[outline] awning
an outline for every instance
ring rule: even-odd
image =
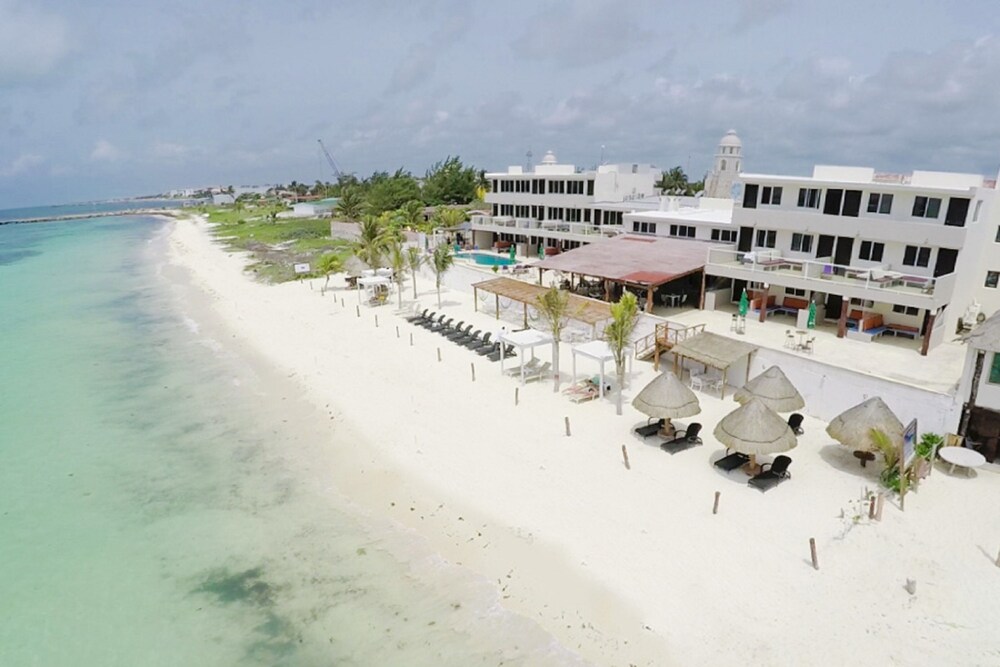
[[[531,329],[528,329],[520,331],[503,333],[498,337],[501,343],[500,368],[502,374],[504,370],[504,347],[503,343],[513,345],[519,349],[521,362],[520,369],[521,384],[525,385],[525,357],[524,350],[531,349],[534,355],[534,347],[553,343],[553,336],[547,333]]]
[[[614,354],[607,342],[600,340],[595,340],[572,347],[573,382],[576,383],[576,357],[578,353],[600,362],[600,377],[599,394],[603,399],[605,384],[605,362],[610,361],[614,361]]]
[[[679,357],[685,357],[719,370],[724,370],[734,363],[754,352],[758,347],[748,343],[709,332],[703,332],[686,339],[671,348],[670,352]]]
[[[537,297],[550,289],[544,287],[511,278],[496,278],[473,284],[476,306],[478,310],[478,290],[496,294],[498,299],[502,297],[525,304],[525,320],[527,320],[527,307],[530,306],[537,309]],[[574,294],[569,294],[569,318],[592,326],[611,318],[610,305],[604,302],[579,296]]]
[[[653,238],[626,234],[596,243],[592,243],[549,257],[538,263],[533,267],[602,278],[618,282],[655,287],[680,277],[702,270],[706,262],[709,245],[703,241],[668,238]]]

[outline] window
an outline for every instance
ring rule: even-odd
[[[656,232],[657,224],[655,223],[633,221],[633,231],[638,233],[649,234],[655,234]]]
[[[586,191],[587,196],[593,196],[594,194],[594,180],[588,180],[587,183],[587,193]]]
[[[764,186],[761,190],[761,205],[772,205],[776,206],[781,204],[782,187],[778,187]]]
[[[988,382],[992,384],[1000,384],[1000,354],[994,352],[989,375]]]
[[[904,253],[903,265],[912,266],[927,267],[929,264],[931,249],[928,247],[906,246]]]
[[[791,250],[794,251],[806,253],[812,252],[811,251],[813,236],[799,233],[792,233]]]
[[[998,280],[1000,280],[1000,272],[994,271],[988,271],[986,275],[985,287],[992,288],[997,288],[998,284]]]
[[[823,212],[830,215],[839,215],[843,193],[843,189],[827,189]]]
[[[802,289],[790,288],[785,288],[784,292],[786,296],[801,297],[806,297],[806,290]]]
[[[914,217],[937,218],[940,212],[941,198],[933,198],[918,196],[915,199],[912,214]]]
[[[814,208],[819,209],[820,194],[820,190],[813,188],[800,188],[798,195],[798,207]]]
[[[756,247],[774,248],[776,241],[776,231],[772,230],[758,230],[756,238]]]
[[[759,186],[756,184],[746,184],[744,188],[743,208],[757,208],[757,199]]]
[[[695,236],[695,227],[693,226],[671,224],[669,234],[670,236],[674,236],[694,238]]]
[[[995,239],[995,242],[1000,243],[1000,227],[998,227]]]
[[[883,257],[884,247],[883,243],[868,241],[862,241],[860,248],[859,259],[874,262],[881,262]]]
[[[727,230],[713,229],[711,232],[711,240],[715,241],[732,242],[737,242],[737,234],[736,230]],[[998,231],[998,235],[1000,235],[1000,231]]]
[[[859,215],[862,192],[858,190],[827,189],[823,210],[824,214],[833,215],[840,215],[854,217]]]
[[[870,300],[866,300],[858,298],[850,298],[850,305],[854,306],[858,306],[869,309],[874,307],[874,301]]]
[[[569,181],[567,184],[567,194],[574,195],[580,195],[584,194],[584,181]]]
[[[726,160],[724,159],[723,158],[720,162],[720,171],[722,171],[726,170]]]
[[[895,313],[904,314],[908,316],[915,316],[919,315],[919,309],[916,307],[912,307],[900,305],[893,305],[893,312]]]
[[[869,213],[890,214],[893,198],[893,194],[870,193],[867,210]]]
[[[951,197],[946,211],[944,224],[950,226],[955,226],[964,227],[968,213],[969,205],[971,201],[969,198],[955,197]]]

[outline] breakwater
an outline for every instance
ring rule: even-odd
[[[127,210],[94,212],[58,215],[4,220],[0,219],[0,225],[19,224],[29,224],[34,223],[79,220],[115,216],[150,215],[164,215],[173,216],[177,214],[178,209],[158,208],[136,208]]]

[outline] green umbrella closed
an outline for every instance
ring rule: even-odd
[[[816,306],[815,302],[810,301],[808,312],[807,329],[814,329],[816,326]]]
[[[512,243],[509,249],[509,258],[511,262],[517,261],[516,260],[516,246]]]
[[[745,317],[749,309],[749,302],[747,293],[745,289],[743,289],[740,299],[739,304],[739,314],[741,317]]]

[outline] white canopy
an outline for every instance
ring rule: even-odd
[[[577,353],[600,362],[600,380],[599,393],[600,397],[604,397],[605,381],[605,362],[614,360],[614,355],[610,347],[606,341],[600,340],[593,340],[573,347],[572,352],[573,374],[573,382],[575,383],[577,374],[576,369],[576,361]]]
[[[505,343],[515,346],[519,349],[521,362],[520,367],[521,384],[525,385],[525,356],[524,351],[530,349],[534,358],[534,347],[539,345],[552,344],[553,340],[552,336],[547,333],[532,329],[526,329],[521,331],[501,333],[498,338],[501,344],[500,348],[501,354],[500,358],[501,366],[501,373],[503,372]]]
[[[379,285],[385,286],[387,290],[392,281],[390,277],[374,275],[367,275],[358,278],[357,282],[359,303],[361,303],[361,294],[363,290],[368,297],[373,297]]]

